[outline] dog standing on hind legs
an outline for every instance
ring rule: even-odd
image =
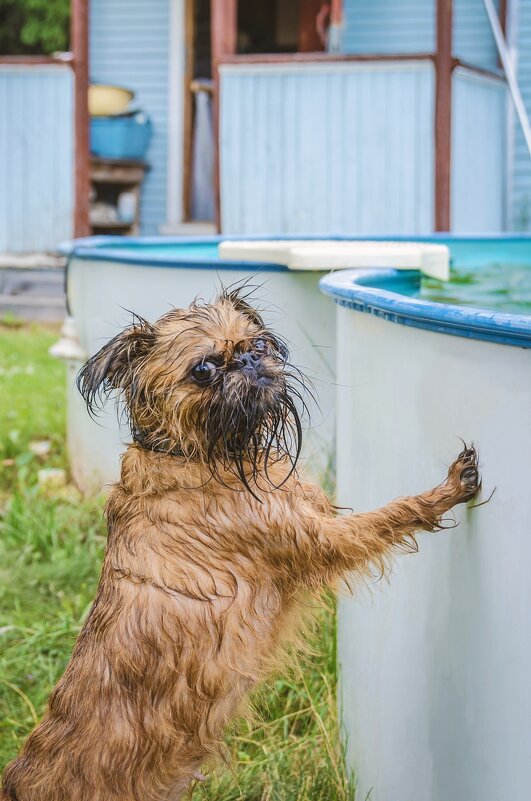
[[[465,446],[440,486],[417,496],[398,499],[375,512],[339,516],[322,490],[299,479],[294,471],[302,437],[298,409],[302,376],[289,364],[287,349],[240,292],[226,292],[212,303],[169,312],[153,324],[139,318],[88,361],[79,375],[79,387],[91,411],[102,396],[119,392],[128,412],[134,441],[122,458],[121,477],[107,500],[108,543],[96,597],[64,675],[53,690],[42,722],[31,733],[18,757],[5,768],[2,801],[178,801],[203,765],[219,753],[225,726],[241,708],[250,690],[269,672],[297,621],[304,598],[352,572],[362,574],[384,570],[393,551],[415,546],[415,532],[436,530],[447,510],[474,497],[480,485],[476,452]]]

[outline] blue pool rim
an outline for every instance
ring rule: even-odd
[[[102,261],[150,267],[209,269],[221,267],[228,270],[247,270],[286,271],[287,267],[281,264],[263,261],[235,260],[218,259],[214,263],[212,258],[180,259],[175,253],[146,255],[143,251],[146,246],[165,246],[168,250],[179,245],[216,245],[227,240],[250,241],[317,240],[344,241],[395,241],[436,243],[449,245],[485,245],[485,243],[514,244],[525,243],[529,245],[531,262],[531,234],[504,233],[455,235],[445,233],[426,235],[376,235],[356,236],[322,234],[300,235],[296,234],[276,236],[252,235],[184,236],[180,237],[158,236],[125,237],[121,236],[95,236],[76,239],[63,243],[58,250],[69,258],[74,257],[81,260]]]
[[[371,314],[392,322],[429,331],[524,348],[531,348],[531,316],[495,312],[477,308],[452,305],[422,300],[394,292],[388,286],[406,278],[402,271],[385,269],[349,270],[331,272],[320,280],[320,289],[340,305],[361,312]]]
[[[249,237],[245,236],[231,237],[219,235],[215,236],[171,237],[162,236],[146,237],[96,236],[82,238],[62,243],[59,248],[60,253],[70,258],[93,261],[101,261],[156,268],[207,269],[216,269],[249,271],[288,272],[287,266],[277,263],[262,261],[236,260],[204,258],[193,259],[179,258],[175,253],[171,255],[153,254],[145,255],[142,251],[145,246],[164,246],[169,249],[176,246],[203,245],[216,245],[228,239],[252,241],[268,239],[293,239],[293,237]],[[134,248],[138,248],[138,252],[134,253]]]

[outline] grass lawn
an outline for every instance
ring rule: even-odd
[[[82,500],[72,487],[47,494],[37,486],[37,470],[44,466],[65,467],[64,365],[48,357],[48,348],[57,337],[57,331],[37,326],[17,328],[0,325],[0,770],[14,755],[41,714],[49,691],[63,670],[94,594],[105,541],[101,499]],[[339,741],[335,696],[335,622],[332,610],[321,612],[311,657],[294,657],[289,675],[270,682],[255,696],[256,718],[252,724],[241,720],[227,738],[233,762],[193,789],[193,801],[351,801],[353,794],[348,785]],[[44,439],[50,443],[47,455],[34,455],[29,444]]]

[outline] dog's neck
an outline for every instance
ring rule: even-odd
[[[183,457],[185,454],[182,449],[178,447],[170,448],[162,442],[157,443],[159,444],[150,443],[148,439],[148,435],[140,429],[136,428],[132,428],[132,438],[135,443],[145,450],[162,453],[167,456],[176,456]]]

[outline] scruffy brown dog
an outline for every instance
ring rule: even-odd
[[[362,574],[383,569],[394,549],[415,546],[414,532],[437,530],[443,513],[474,496],[480,485],[475,450],[467,447],[450,468],[446,482],[419,496],[398,499],[376,512],[338,517],[324,492],[297,479],[293,466],[300,447],[301,431],[296,405],[300,375],[288,364],[286,348],[239,292],[226,292],[212,304],[171,311],[154,324],[139,319],[100,350],[83,368],[78,384],[91,409],[101,394],[120,391],[128,409],[134,441],[123,457],[120,481],[114,486],[107,505],[109,538],[97,596],[64,675],[51,695],[45,717],[29,737],[20,755],[4,770],[3,798],[12,801],[177,801],[203,765],[218,752],[227,722],[237,713],[250,689],[267,674],[297,621],[304,593],[314,592],[352,571]]]

